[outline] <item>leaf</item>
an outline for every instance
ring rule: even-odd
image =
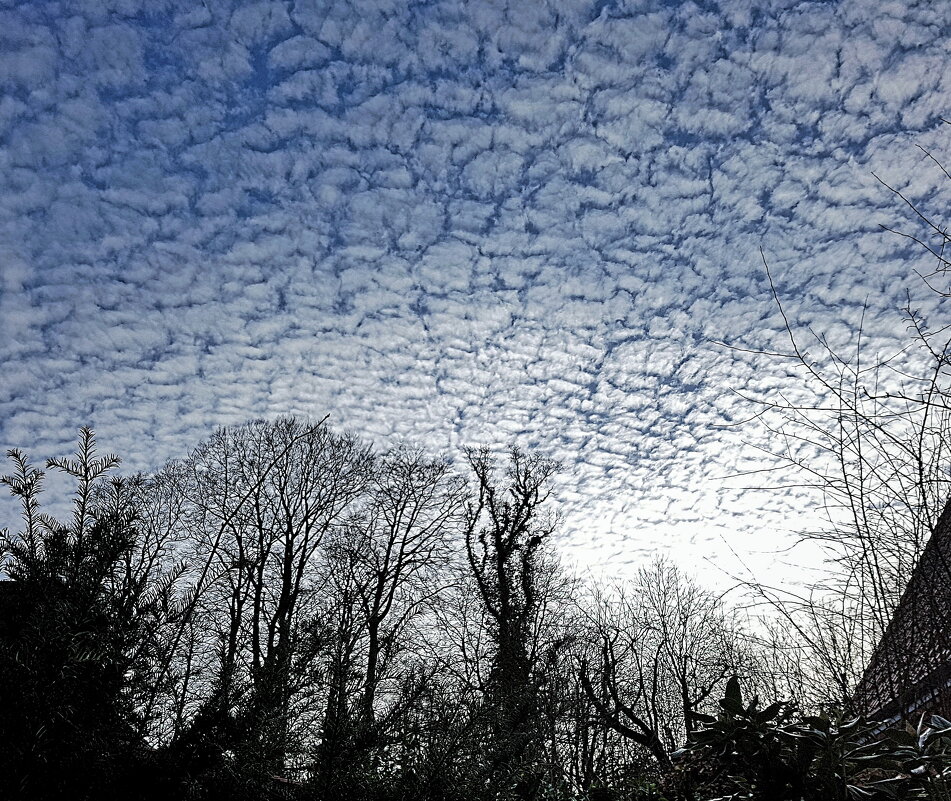
[[[823,734],[828,734],[831,727],[831,722],[827,717],[817,716],[808,716],[803,718],[803,723]]]
[[[743,712],[743,707],[742,696],[738,677],[734,674],[728,681],[725,690],[724,698],[720,702],[722,707],[727,711],[735,714],[739,714]]]
[[[783,707],[783,702],[774,702],[756,715],[756,720],[759,722],[768,722],[774,720],[779,714]]]

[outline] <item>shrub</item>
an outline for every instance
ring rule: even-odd
[[[832,709],[819,715],[804,715],[790,703],[777,702],[761,709],[758,697],[745,704],[735,676],[728,684],[717,718],[708,718],[701,729],[693,733],[687,746],[677,753],[678,771],[686,775],[693,790],[687,795],[703,801],[820,801],[890,799],[926,799],[937,801],[948,799],[951,773],[951,722],[936,715],[923,717],[917,729],[883,731],[881,724],[843,716],[840,710]]]

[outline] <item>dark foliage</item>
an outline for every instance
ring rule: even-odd
[[[2,481],[23,504],[19,532],[3,532],[0,602],[0,773],[5,799],[72,799],[342,801],[711,801],[803,801],[942,798],[951,764],[951,722],[932,716],[913,732],[892,732],[832,711],[809,717],[789,703],[744,702],[737,679],[722,682],[735,653],[719,603],[671,571],[644,575],[640,594],[663,590],[663,614],[633,615],[590,628],[548,548],[555,525],[546,505],[554,463],[516,450],[500,465],[485,451],[469,452],[470,492],[446,464],[403,450],[378,458],[353,438],[339,437],[315,425],[287,420],[226,432],[156,478],[108,479],[117,457],[96,457],[93,433],[84,429],[75,458],[47,462],[75,480],[72,516],[64,523],[43,514],[39,501],[44,475],[13,450],[14,473]],[[656,656],[676,641],[704,662],[661,673]],[[634,738],[617,723],[616,709],[654,735]],[[707,699],[725,689],[717,717],[706,717]],[[590,655],[601,653],[611,671],[589,673]],[[699,721],[685,748],[671,756],[668,749]],[[650,747],[663,731],[667,746]]]
[[[91,432],[84,432],[79,461],[65,465],[77,472],[82,482],[72,522],[65,524],[40,515],[37,500],[43,473],[30,467],[18,452],[11,453],[18,472],[3,480],[23,502],[28,527],[18,538],[4,538],[5,569],[11,580],[0,584],[0,676],[0,740],[5,746],[0,752],[5,786],[17,796],[28,798],[92,797],[121,779],[138,746],[136,712],[129,683],[135,674],[135,646],[141,630],[132,597],[117,575],[132,547],[136,535],[134,519],[109,505],[105,496],[95,497],[93,484],[116,459],[93,460]]]
[[[681,785],[693,788],[687,795],[703,800],[724,799],[755,801],[841,801],[944,798],[950,787],[945,776],[951,773],[951,723],[938,716],[923,718],[917,730],[890,730],[878,724],[844,716],[835,709],[820,715],[803,715],[791,704],[777,701],[762,709],[757,698],[745,703],[736,677],[728,683],[720,714],[691,736],[689,744],[679,754],[678,772],[682,775]]]

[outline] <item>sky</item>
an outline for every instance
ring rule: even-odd
[[[734,571],[740,558],[762,570],[808,558],[777,553],[808,520],[813,500],[792,489],[751,490],[774,479],[730,478],[771,464],[759,449],[775,446],[757,426],[739,423],[757,411],[742,395],[770,396],[792,381],[786,362],[724,347],[770,348],[782,342],[782,327],[759,252],[763,250],[790,318],[848,348],[866,304],[864,331],[875,349],[899,347],[906,332],[898,309],[906,291],[919,292],[920,253],[879,226],[909,224],[908,210],[874,176],[936,213],[947,207],[951,183],[920,148],[950,160],[951,10],[950,2],[539,2],[227,2],[223,0],[46,2],[0,3],[0,447],[22,447],[39,460],[70,451],[79,425],[94,425],[103,449],[120,453],[128,470],[152,470],[192,449],[217,427],[285,413],[321,417],[383,445],[404,440],[450,455],[467,445],[518,443],[559,458],[560,548],[568,560],[599,575],[620,576],[660,553],[701,572]]]

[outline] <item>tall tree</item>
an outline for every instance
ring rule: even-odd
[[[14,535],[4,530],[1,541],[3,571],[9,580],[0,583],[0,710],[1,770],[4,787],[17,798],[92,798],[116,785],[129,763],[146,747],[141,735],[139,702],[147,679],[157,611],[162,591],[151,568],[155,555],[143,558],[137,522],[124,481],[106,481],[107,472],[119,463],[118,456],[97,456],[93,431],[83,428],[75,457],[49,460],[46,466],[65,472],[75,483],[72,516],[63,523],[43,513],[39,501],[45,475],[16,450],[8,452],[16,470],[1,480],[22,502],[23,529]]]
[[[465,544],[468,566],[489,623],[489,628],[495,648],[485,690],[485,708],[491,734],[490,769],[496,780],[517,788],[518,793],[530,795],[543,773],[541,766],[539,689],[543,659],[540,634],[545,613],[546,569],[543,547],[555,528],[555,520],[545,507],[551,491],[551,479],[558,467],[557,462],[513,448],[504,469],[499,467],[487,449],[469,451],[467,455],[474,481],[472,496],[465,511]]]
[[[218,717],[238,717],[245,732],[240,751],[264,773],[282,774],[291,746],[309,733],[292,733],[294,700],[317,702],[308,684],[315,661],[324,658],[313,646],[321,610],[322,546],[331,530],[343,523],[366,488],[372,458],[369,448],[352,436],[335,434],[323,423],[284,418],[270,422],[256,421],[240,427],[221,429],[183,462],[168,467],[175,475],[185,512],[178,518],[188,533],[195,591],[188,618],[204,634],[194,658],[215,681],[193,682],[193,692],[218,708]]]
[[[339,592],[336,655],[331,673],[337,677],[324,728],[333,736],[321,746],[324,786],[338,786],[342,780],[337,766],[346,764],[348,770],[377,771],[381,749],[398,747],[394,737],[430,670],[417,652],[421,625],[444,587],[451,540],[461,519],[464,485],[446,460],[430,459],[417,450],[400,447],[375,457],[365,492],[352,516],[337,529],[329,554],[335,574],[330,583]],[[359,676],[357,689],[347,678]]]

